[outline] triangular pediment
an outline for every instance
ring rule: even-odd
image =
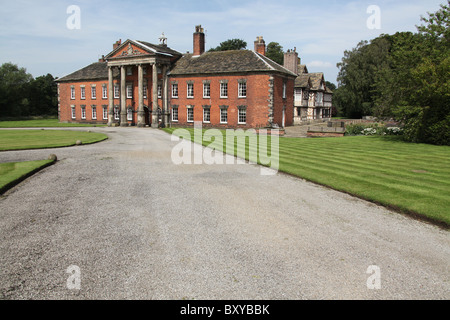
[[[114,50],[105,57],[107,59],[121,58],[141,56],[144,55],[153,55],[157,52],[146,46],[142,45],[141,46],[139,42],[132,40],[126,40],[125,42],[120,45]]]

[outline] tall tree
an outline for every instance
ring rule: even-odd
[[[215,48],[212,48],[208,51],[212,52],[219,51],[238,50],[241,50],[246,48],[247,47],[247,43],[243,40],[239,39],[230,39],[220,43],[220,45]]]
[[[46,74],[48,75],[38,77],[30,82],[29,89],[30,97],[29,95],[30,105],[30,115],[34,116],[39,115],[57,115],[57,85],[54,78],[51,74]]]
[[[279,43],[275,42],[270,42],[267,46],[266,51],[266,55],[267,57],[281,65],[283,65],[284,61],[284,53],[283,48]]]
[[[0,115],[3,117],[14,117],[27,115],[29,106],[29,84],[32,79],[31,75],[27,73],[25,68],[20,68],[16,65],[11,63],[5,63],[0,66]]]

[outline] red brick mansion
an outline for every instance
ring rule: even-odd
[[[198,121],[206,127],[240,128],[285,127],[303,121],[329,117],[331,113],[331,92],[326,88],[322,74],[309,74],[294,51],[286,52],[284,67],[265,57],[266,47],[263,37],[257,37],[254,50],[238,50],[218,52],[205,52],[205,35],[201,26],[197,26],[193,35],[193,53],[183,54],[168,47],[165,36],[161,36],[159,45],[135,40],[117,41],[113,46],[113,50],[99,61],[57,80],[58,86],[58,108],[60,121],[128,126],[189,126]]]

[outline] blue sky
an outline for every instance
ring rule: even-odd
[[[420,16],[437,11],[444,0],[386,0],[352,1],[325,0],[319,1],[287,0],[220,0],[198,1],[175,0],[171,1],[135,0],[21,0],[9,1],[2,0],[0,15],[0,63],[12,62],[24,68],[35,77],[49,73],[56,77],[61,77],[94,62],[111,51],[113,43],[117,40],[134,39],[157,43],[162,31],[167,36],[169,47],[181,52],[192,51],[192,36],[195,26],[200,24],[206,29],[206,50],[228,39],[237,38],[247,41],[247,49],[253,49],[253,42],[257,36],[263,36],[266,42],[277,42],[286,50],[296,48],[303,63],[307,65],[310,72],[324,72],[326,80],[336,83],[337,70],[336,63],[341,61],[344,51],[354,48],[359,41],[372,39],[382,34],[392,34],[398,31],[416,31],[416,25],[420,24]],[[73,4],[80,8],[80,29],[69,29],[66,23],[71,14],[67,14],[67,8]],[[380,8],[380,29],[369,29],[366,22],[372,15],[366,11],[371,4]]]

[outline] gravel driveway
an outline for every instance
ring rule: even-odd
[[[147,128],[95,128],[90,130],[107,133],[111,139],[94,145],[47,150],[0,152],[0,162],[45,159],[51,153],[56,153],[59,161],[18,185],[0,198],[0,299],[322,299],[450,299],[450,239],[448,231],[410,218],[358,199],[287,175],[262,176],[257,165],[174,165],[171,160],[172,147],[177,144],[165,132]]]

